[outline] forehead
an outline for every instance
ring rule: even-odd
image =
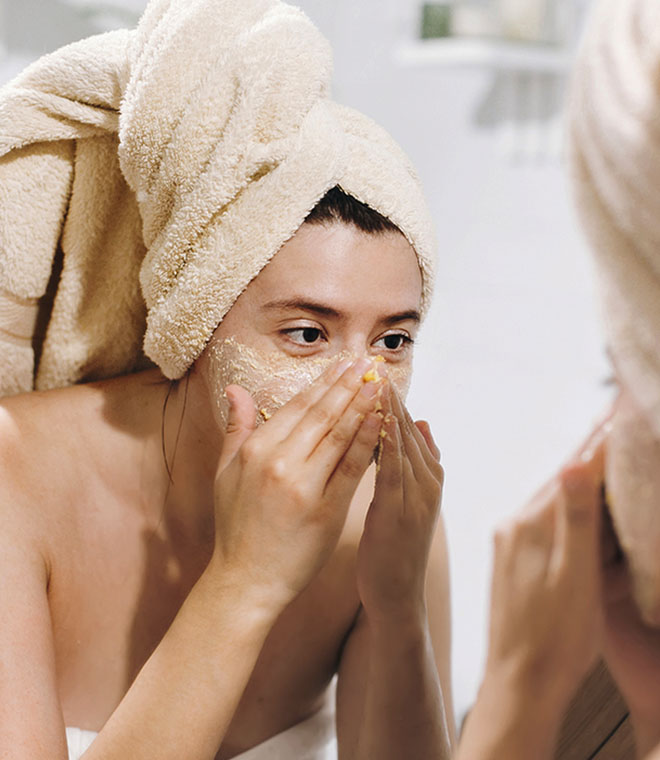
[[[422,294],[422,277],[416,255],[412,247],[401,233],[391,231],[375,234],[365,233],[351,225],[333,223],[320,225],[304,224],[280,250],[249,287],[256,298],[271,298],[276,293],[291,292],[338,304],[357,301],[364,304],[386,304],[393,311],[419,308]]]

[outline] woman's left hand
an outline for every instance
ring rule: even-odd
[[[373,622],[383,619],[404,618],[411,621],[424,621],[426,612],[424,594],[426,570],[431,543],[440,508],[444,474],[439,462],[440,453],[434,443],[427,422],[413,423],[395,389],[388,383],[383,392],[383,410],[385,417],[374,497],[367,515],[357,558],[357,583],[361,602],[368,619]]]

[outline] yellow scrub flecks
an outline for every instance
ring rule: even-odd
[[[280,351],[263,352],[241,344],[232,337],[211,344],[208,349],[208,374],[211,390],[216,401],[219,422],[224,426],[227,420],[228,404],[224,392],[227,385],[235,384],[244,388],[251,394],[258,412],[257,421],[262,422],[270,418],[274,412],[311,383],[330,366],[342,358],[352,358],[347,352],[330,356],[292,357]],[[411,366],[402,364],[398,365],[388,365],[388,377],[401,397],[405,398],[409,388],[411,376]]]

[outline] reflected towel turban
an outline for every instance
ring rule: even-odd
[[[660,438],[660,3],[655,0],[601,0],[595,7],[576,67],[570,104],[570,144],[572,168],[579,212],[594,253],[602,298],[602,311],[610,350],[621,380],[634,396]]]

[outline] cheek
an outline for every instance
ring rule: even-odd
[[[278,352],[261,352],[242,344],[232,337],[214,342],[209,348],[207,362],[208,383],[213,399],[216,421],[223,430],[227,426],[228,404],[224,391],[228,384],[236,384],[247,390],[253,398],[258,412],[257,422],[264,422],[276,411],[315,380],[331,365],[343,358],[351,358],[351,354],[343,353],[328,357],[289,357]],[[389,378],[402,399],[406,398],[410,385],[412,369],[409,363],[388,366]]]
[[[623,401],[612,418],[612,429],[608,442],[606,465],[606,478],[610,507],[619,538],[629,560],[633,576],[636,598],[647,619],[654,620],[660,616],[660,532],[660,522],[657,518],[660,505],[660,442],[653,434],[645,418],[628,402]]]
[[[246,389],[253,398],[258,412],[257,421],[262,422],[269,418],[278,409],[310,384],[332,364],[336,361],[338,357],[316,358],[292,358],[276,352],[260,352],[242,344],[232,338],[228,338],[209,347],[208,364],[208,379],[215,406],[217,422],[224,428],[227,420],[228,406],[224,391],[227,385],[236,384]]]
[[[390,381],[399,395],[401,399],[405,401],[409,391],[412,375],[412,367],[410,363],[406,362],[405,364],[390,365],[387,370]]]

